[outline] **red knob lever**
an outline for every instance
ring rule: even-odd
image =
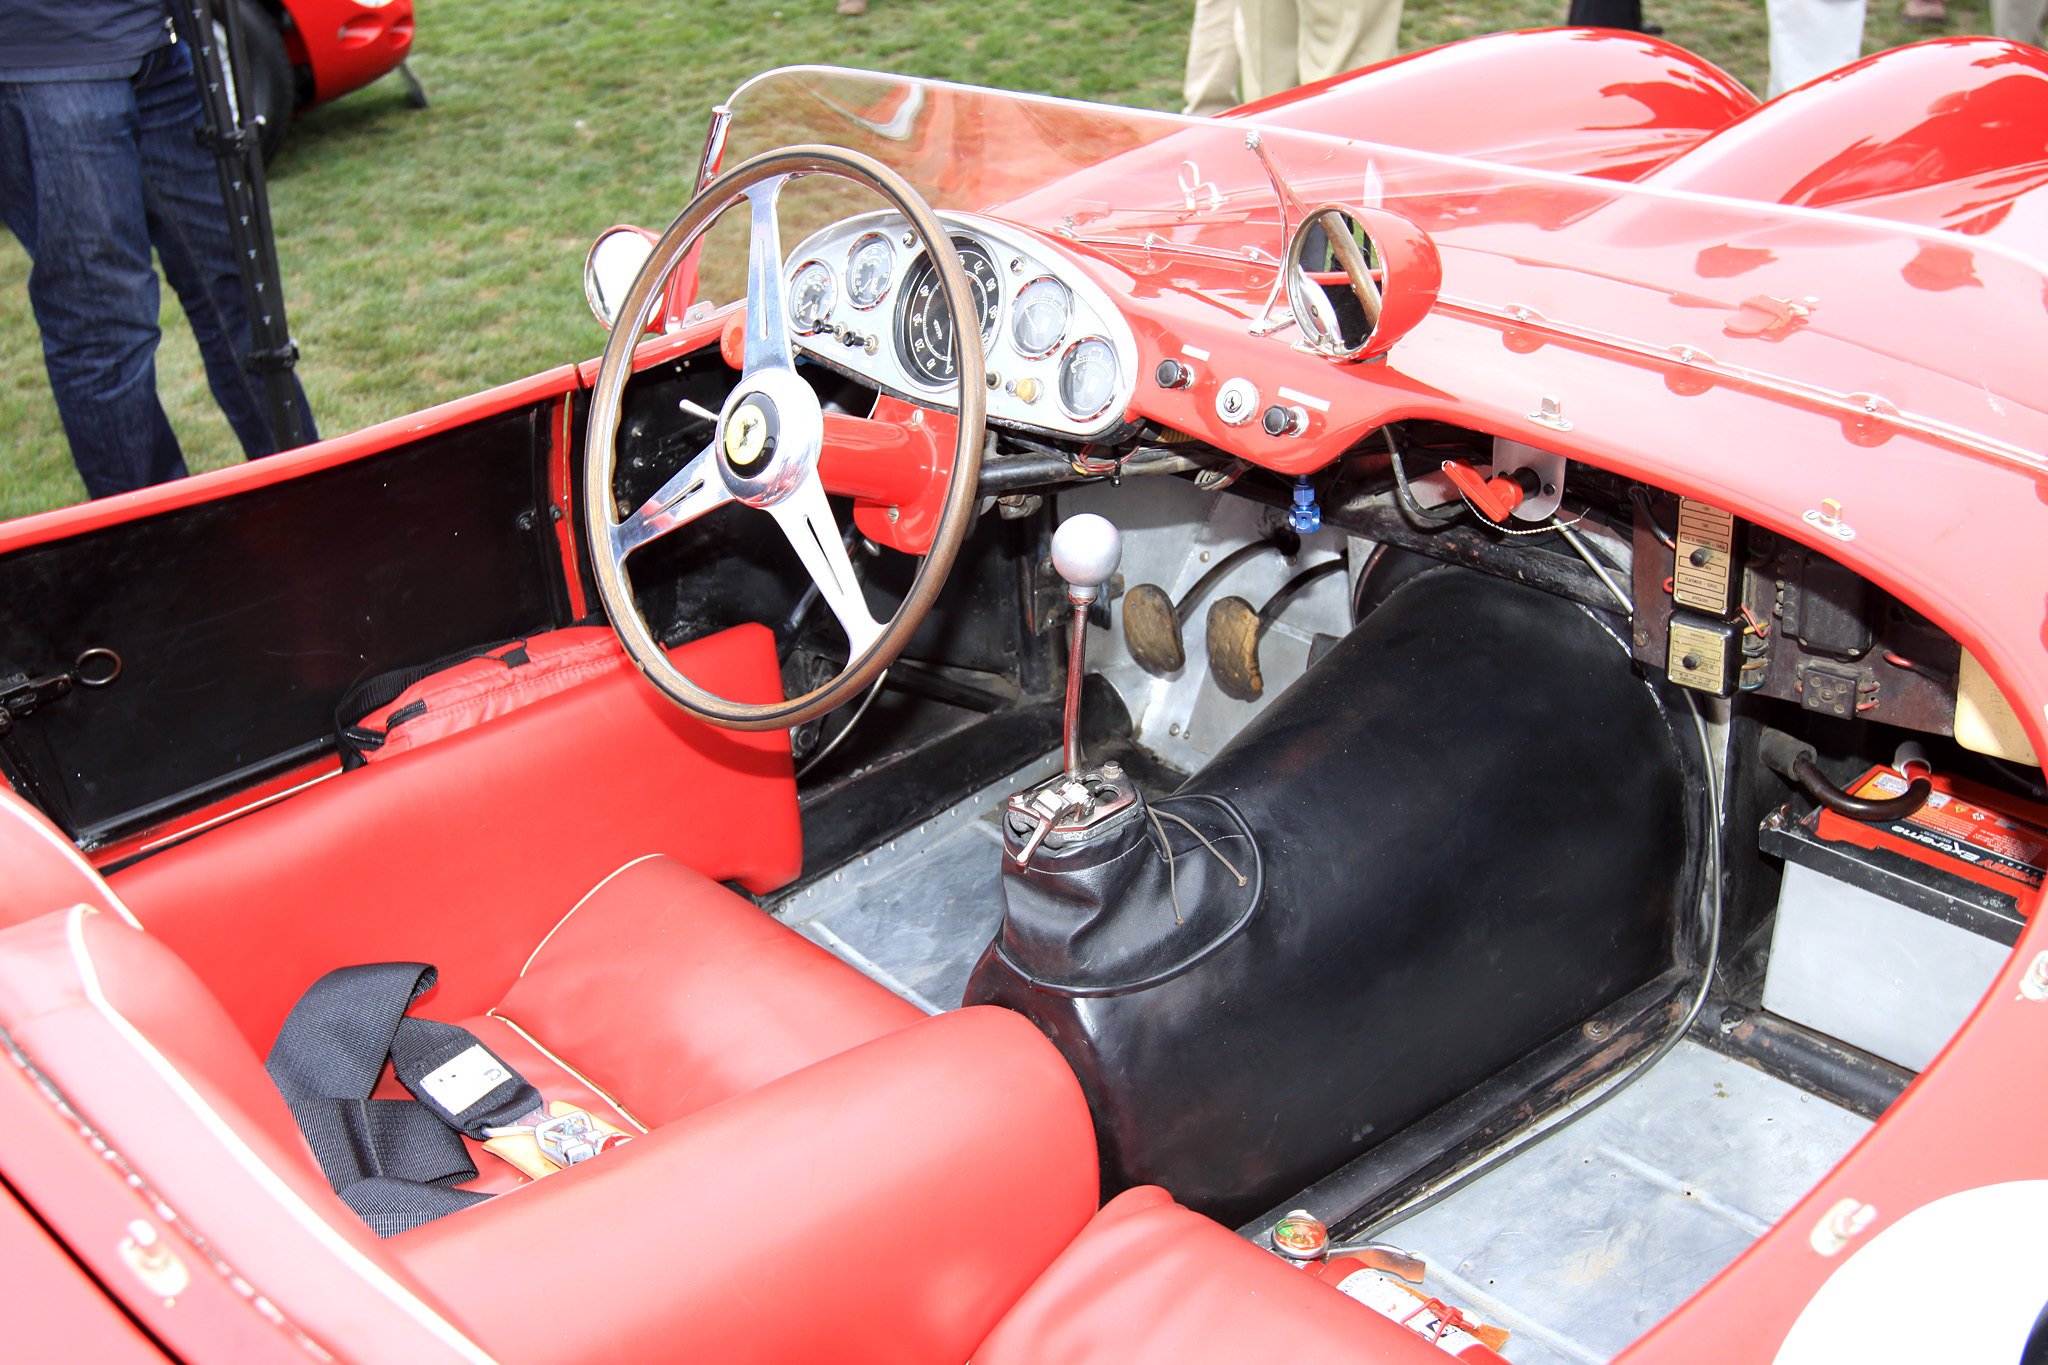
[[[1474,467],[1463,461],[1454,459],[1443,462],[1442,469],[1464,496],[1483,514],[1497,523],[1504,523],[1527,496],[1527,491],[1517,480],[1504,476],[1485,480]]]

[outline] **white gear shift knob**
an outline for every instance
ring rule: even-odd
[[[1114,524],[1100,515],[1083,513],[1067,519],[1055,531],[1052,542],[1052,560],[1055,570],[1068,585],[1070,601],[1089,604],[1097,597],[1100,588],[1117,570],[1121,557],[1121,536]]]

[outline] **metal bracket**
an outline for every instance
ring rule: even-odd
[[[1496,437],[1494,442],[1493,475],[1500,476],[1525,468],[1529,469],[1542,481],[1538,493],[1527,497],[1510,514],[1517,520],[1539,522],[1547,519],[1555,513],[1560,505],[1565,485],[1566,457],[1502,437]]]
[[[113,651],[96,647],[82,652],[68,669],[39,678],[32,678],[20,671],[0,678],[0,736],[9,735],[16,721],[26,718],[41,707],[68,695],[74,686],[93,688],[109,685],[119,677],[123,663]]]

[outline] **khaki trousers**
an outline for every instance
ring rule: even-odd
[[[1287,89],[1391,58],[1397,52],[1402,0],[1239,0],[1236,31],[1243,99],[1249,102]]]
[[[1235,30],[1238,0],[1197,0],[1183,87],[1184,105],[1182,113],[1207,117],[1234,107],[1240,102],[1235,94],[1239,73],[1239,60]]]

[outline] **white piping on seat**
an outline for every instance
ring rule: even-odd
[[[611,880],[640,863],[663,855],[659,853],[650,853],[631,860],[616,869],[591,888],[548,932],[532,952],[518,974],[522,979],[540,952],[565,923]]]
[[[111,907],[130,927],[142,929],[141,923],[101,875],[82,857],[77,848],[61,837],[40,821],[26,816],[10,807],[7,812],[10,816],[31,829],[86,875],[105,896]]]
[[[552,1062],[602,1099],[643,1134],[651,1131],[624,1107],[619,1101],[576,1068],[550,1050],[515,1022],[500,1014],[495,1007],[486,1011],[486,1017],[493,1018],[504,1024]]]
[[[66,934],[74,964],[88,1002],[216,1138],[247,1174],[320,1244],[434,1338],[474,1365],[497,1365],[496,1360],[344,1238],[318,1214],[258,1156],[144,1035],[113,1007],[103,993],[82,932],[84,913],[94,913],[92,907],[79,903],[67,913]]]

